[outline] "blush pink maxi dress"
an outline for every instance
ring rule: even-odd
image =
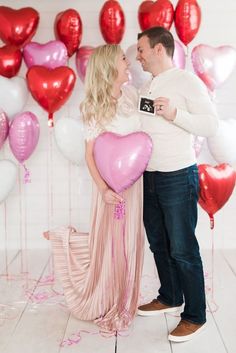
[[[143,196],[142,177],[129,188],[121,194],[125,200],[125,216],[121,219],[115,219],[114,214],[115,205],[105,204],[94,182],[93,185],[90,227],[89,233],[81,233],[68,227],[58,228],[49,232],[53,253],[56,273],[61,282],[68,308],[75,317],[81,320],[94,320],[103,332],[114,332],[127,329],[136,313],[139,297],[140,285],[143,261],[144,243],[143,218]],[[135,90],[129,86],[122,88],[122,95],[118,102],[117,114],[111,123],[106,126],[106,130],[124,135],[133,132],[140,130],[140,122],[137,110],[137,96]],[[85,136],[87,140],[95,138],[100,133],[94,124],[86,127]]]

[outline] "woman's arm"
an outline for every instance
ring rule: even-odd
[[[96,166],[94,159],[93,152],[94,144],[94,140],[90,140],[85,142],[85,159],[91,175],[99,190],[99,191],[102,195],[104,202],[111,204],[116,204],[119,202],[123,201],[123,198],[112,190],[109,187],[106,183],[102,178]]]

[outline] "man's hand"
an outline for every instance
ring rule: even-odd
[[[161,116],[167,120],[169,121],[173,121],[175,119],[177,111],[175,107],[170,104],[170,100],[167,98],[163,97],[159,97],[154,100],[154,105],[156,113],[156,114]]]

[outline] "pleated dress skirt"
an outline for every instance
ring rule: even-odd
[[[125,201],[124,205],[120,205],[120,208],[105,203],[95,184],[93,184],[91,216],[90,229],[89,233],[81,233],[70,227],[63,227],[55,229],[49,232],[49,236],[52,246],[56,274],[62,285],[66,302],[71,313],[80,320],[93,320],[100,327],[101,331],[110,333],[124,330],[128,328],[136,313],[139,297],[144,248],[143,209],[143,193],[142,178],[141,178],[127,190],[121,193]]]

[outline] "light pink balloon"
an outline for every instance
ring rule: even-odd
[[[24,113],[17,114],[12,122],[10,126],[9,135],[9,141],[10,147],[13,153],[17,160],[21,163],[28,159],[34,150],[38,142],[40,129],[38,120],[36,116],[31,112],[22,112]]]
[[[130,64],[129,68],[130,76],[130,80],[131,84],[137,88],[139,88],[143,86],[145,82],[146,82],[151,78],[151,74],[148,72],[143,70],[141,63],[136,59],[137,55],[137,44],[132,44],[126,51],[126,56]]]
[[[196,158],[198,158],[201,152],[203,144],[205,140],[205,137],[199,136],[195,136],[194,139],[194,146],[195,154]]]
[[[3,145],[8,135],[9,129],[9,122],[7,117],[5,113],[5,112],[0,109],[0,150]]]
[[[152,141],[149,135],[143,132],[136,132],[123,136],[108,132],[102,133],[104,134],[99,135],[94,144],[94,156],[97,168],[104,179],[111,188],[118,193],[128,188],[135,183],[145,170],[151,155],[152,149]]]
[[[83,82],[84,82],[86,71],[87,65],[89,58],[92,53],[94,49],[94,47],[90,46],[82,46],[77,50],[75,58],[76,67],[78,75]]]
[[[26,64],[28,68],[37,65],[43,66],[52,69],[62,66],[66,66],[68,58],[67,50],[65,44],[57,40],[53,40],[45,44],[41,44],[34,42],[27,44],[24,48],[23,53],[23,57]]]
[[[174,52],[173,61],[174,66],[180,69],[184,69],[186,64],[186,57],[184,47],[179,41],[175,40],[175,48]]]
[[[229,46],[223,46],[216,48],[206,45],[201,44],[193,48],[191,55],[192,62],[195,73],[199,76],[209,89],[212,91],[221,86],[228,78],[231,74],[235,68],[236,62],[236,51],[233,47]]]

